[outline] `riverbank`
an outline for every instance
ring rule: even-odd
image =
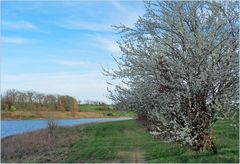
[[[89,118],[106,118],[125,117],[131,117],[135,115],[131,113],[127,113],[125,112],[123,113],[116,111],[107,112],[109,111],[96,112],[94,111],[86,112],[88,111],[81,112],[77,112],[73,113],[69,112],[60,112],[56,111],[49,113],[51,112],[43,111],[25,111],[7,112],[3,112],[2,110],[1,115],[1,119],[4,120],[46,120],[50,118],[51,115],[54,119],[70,119]]]
[[[136,114],[132,112],[120,111],[116,110],[110,106],[108,105],[103,105],[85,104],[81,104],[79,107],[80,110],[76,112],[58,111],[17,111],[13,112],[9,111],[1,111],[1,119],[4,120],[44,120],[48,119],[52,116],[55,119],[70,119],[89,118],[106,118],[125,117],[134,117]]]
[[[230,121],[219,121],[214,127],[215,142],[218,149],[218,155],[208,151],[198,152],[194,152],[177,144],[168,143],[154,139],[143,127],[137,120],[129,120],[127,121],[122,121],[75,126],[73,127],[60,127],[53,131],[54,139],[50,139],[47,129],[35,132],[26,133],[21,135],[12,136],[2,140],[2,162],[83,162],[97,162],[101,163],[112,162],[195,162],[214,162],[221,163],[225,162],[230,163],[234,162],[239,163],[239,153],[238,130],[233,128]]]
[[[43,129],[49,127],[49,123],[51,123],[51,120],[1,120],[1,138],[3,138],[9,136],[23,133],[28,132],[35,131],[41,129]],[[90,118],[70,119],[65,119],[55,120],[53,125],[58,126],[70,126],[86,124],[92,123],[109,122],[116,121],[133,119],[129,117],[119,117],[117,118]]]

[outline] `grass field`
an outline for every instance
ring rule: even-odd
[[[94,112],[105,115],[106,116],[124,117],[130,117],[135,116],[135,113],[133,112],[120,111],[113,108],[112,106],[108,105],[99,105],[85,104],[81,104],[80,107],[80,111],[83,112]]]
[[[56,129],[54,133],[56,137],[52,148],[41,151],[37,148],[36,151],[28,151],[18,154],[19,150],[15,150],[18,144],[11,145],[15,142],[7,142],[10,139],[18,141],[17,143],[22,143],[17,147],[27,146],[32,144],[37,140],[30,142],[29,140],[23,143],[24,138],[31,138],[32,133],[24,134],[28,136],[22,136],[20,135],[2,140],[2,152],[7,155],[2,158],[2,162],[91,162],[97,162],[101,163],[112,162],[149,162],[153,163],[158,162],[197,162],[238,163],[239,161],[239,151],[238,130],[230,125],[231,121],[220,121],[214,126],[215,142],[218,149],[218,155],[208,151],[196,152],[190,150],[177,144],[169,143],[154,139],[142,126],[137,120],[129,120],[127,121],[123,121],[85,125],[70,127],[63,127]],[[6,152],[6,147],[11,148],[13,149]],[[5,143],[11,144],[5,147],[3,147]],[[38,139],[39,142],[42,139]]]
[[[82,118],[94,118],[113,117],[131,117],[135,116],[135,113],[131,112],[118,111],[111,107],[112,106],[104,105],[103,105],[81,104],[79,108],[79,111],[74,113],[70,112],[62,111],[56,111],[52,112],[53,115],[55,119],[68,119],[75,118],[73,119]],[[51,112],[45,111],[18,111],[14,112],[6,111],[1,111],[1,119],[6,120],[6,119],[11,120],[9,119],[19,120],[23,120],[42,119],[49,119],[50,113]]]

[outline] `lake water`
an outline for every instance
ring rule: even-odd
[[[45,128],[47,127],[47,120],[5,120],[7,121],[3,120],[5,121],[1,121],[1,138],[7,137],[8,136],[18,134],[20,133],[32,131]],[[104,122],[115,121],[132,119],[130,118],[82,118],[80,119],[71,119],[57,120],[57,124],[60,126],[71,126],[76,125],[89,123]]]

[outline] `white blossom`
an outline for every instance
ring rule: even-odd
[[[135,27],[131,28],[124,26],[117,27],[121,36],[121,40],[118,43],[123,54],[117,62],[119,66],[117,70],[109,71],[105,70],[105,74],[117,79],[121,79],[126,86],[121,85],[116,85],[114,90],[110,91],[110,97],[115,103],[118,108],[125,110],[131,110],[146,116],[148,120],[161,123],[162,129],[167,131],[172,141],[180,141],[184,144],[186,143],[192,146],[196,146],[203,136],[208,135],[209,127],[215,123],[217,119],[225,117],[231,118],[239,109],[237,107],[239,103],[238,99],[239,85],[239,20],[238,16],[239,10],[239,6],[238,2],[228,1],[223,1],[219,2],[213,1],[197,1],[193,2],[189,1],[155,1],[145,3],[146,9],[146,14],[136,22]]]

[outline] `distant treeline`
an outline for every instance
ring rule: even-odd
[[[17,110],[24,111],[32,111],[30,110],[39,111],[45,111],[49,110],[60,111],[68,111],[75,112],[79,110],[79,106],[78,101],[74,98],[70,96],[64,95],[65,96],[59,95],[45,94],[32,91],[20,91],[13,89],[9,90],[8,90],[2,95],[1,100],[1,110],[8,110],[13,111]]]

